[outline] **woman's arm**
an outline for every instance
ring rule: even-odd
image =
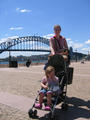
[[[60,54],[63,55],[68,55],[68,47],[66,39],[64,37],[64,46],[63,47],[67,50],[65,50]]]
[[[54,55],[55,53],[54,43],[52,37],[50,40],[50,44],[51,54]]]

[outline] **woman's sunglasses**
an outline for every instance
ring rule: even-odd
[[[60,29],[55,29],[55,31],[60,31]]]

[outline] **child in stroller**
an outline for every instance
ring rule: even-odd
[[[39,93],[39,103],[35,104],[35,108],[40,109],[42,108],[43,99],[46,94],[47,98],[47,105],[45,106],[45,110],[49,110],[50,112],[52,104],[51,99],[53,92],[55,93],[56,92],[59,94],[61,91],[59,85],[59,81],[58,77],[55,76],[55,72],[54,67],[50,66],[48,66],[45,71],[45,75],[42,80],[41,83],[41,89]]]

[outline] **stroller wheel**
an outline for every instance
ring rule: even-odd
[[[56,116],[54,115],[50,117],[50,120],[56,120]]]
[[[61,107],[63,111],[67,111],[68,109],[68,104],[67,103],[63,103]]]
[[[34,110],[33,114],[35,115],[33,116],[37,116],[37,110]]]
[[[56,120],[56,116],[54,114],[53,115],[51,111],[49,114],[49,120]]]
[[[45,118],[46,120],[50,120],[48,115],[46,113]]]
[[[33,110],[31,108],[28,112],[29,117],[33,117]]]
[[[55,116],[45,115],[45,120],[56,120],[56,117]]]
[[[45,115],[45,120],[52,120],[50,115],[48,114]]]

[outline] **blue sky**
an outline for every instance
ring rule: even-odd
[[[87,53],[87,51],[90,51],[90,0],[0,0],[0,42],[4,41],[5,40],[9,37],[18,36],[37,35],[38,35],[50,38],[53,34],[53,26],[56,24],[60,24],[62,29],[61,35],[62,35],[66,38],[69,45],[70,46],[72,46],[74,50],[76,49],[80,52]],[[5,53],[1,55],[0,56],[4,56],[5,54]]]

